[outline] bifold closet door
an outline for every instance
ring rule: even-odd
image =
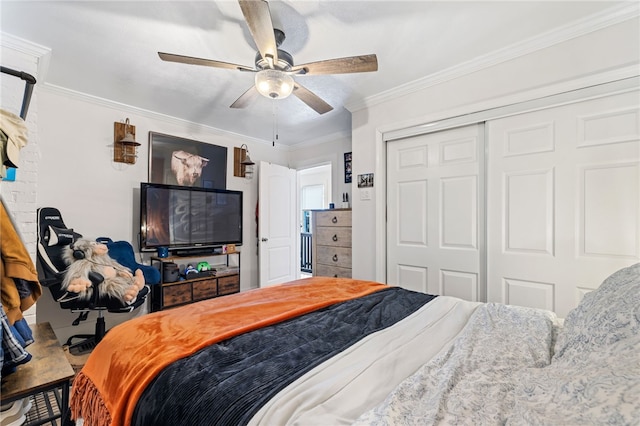
[[[640,261],[640,94],[634,91],[503,118],[487,122],[488,159],[487,168],[487,232],[488,262],[487,266],[488,300],[555,311],[561,318],[577,305],[585,293],[598,287],[602,280],[617,269]]]
[[[387,283],[414,290],[435,294],[454,296],[474,301],[481,300],[485,297],[480,264],[481,228],[483,210],[480,172],[483,159],[483,124],[478,124],[454,129],[416,136],[387,143]]]

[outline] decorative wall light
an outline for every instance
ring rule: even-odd
[[[114,122],[114,162],[131,164],[135,164],[137,157],[137,148],[141,144],[135,141],[135,126],[131,125],[127,117],[124,123]]]
[[[253,166],[256,164],[250,159],[248,148],[246,144],[242,144],[240,148],[234,147],[234,176],[240,177],[244,177],[247,179],[252,179],[253,175]]]

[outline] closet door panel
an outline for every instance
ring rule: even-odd
[[[391,142],[387,144],[388,163],[387,180],[387,283],[427,293],[455,296],[475,301],[485,298],[480,262],[482,197],[480,193],[480,160],[483,149],[482,139],[483,135],[483,125],[472,125]]]
[[[488,300],[552,310],[563,318],[588,291],[595,289],[607,276],[618,269],[640,261],[640,95],[634,91],[504,118],[487,122],[488,157],[487,165],[487,266]]]

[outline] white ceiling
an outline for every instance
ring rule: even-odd
[[[351,135],[351,110],[383,96],[392,96],[394,90],[472,63],[482,63],[483,58],[500,58],[505,52],[560,33],[619,7],[622,2],[604,1],[331,1],[317,0],[269,2],[274,26],[285,31],[286,39],[280,48],[292,54],[296,64],[335,58],[376,53],[380,70],[372,73],[296,76],[298,81],[334,107],[332,111],[321,116],[293,96],[283,100],[273,100],[261,97],[246,109],[230,109],[230,105],[253,84],[254,73],[160,61],[158,51],[235,63],[253,67],[256,49],[237,1],[56,1],[0,0],[0,31],[49,48],[51,52],[46,69],[38,78],[38,84],[51,85],[271,142],[276,121],[280,144],[290,145]]]

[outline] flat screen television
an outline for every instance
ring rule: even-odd
[[[183,251],[213,248],[228,244],[242,245],[242,229],[243,195],[242,191],[150,183],[141,183],[140,222],[141,226],[140,251],[155,251],[159,247],[166,247],[171,251]]]

